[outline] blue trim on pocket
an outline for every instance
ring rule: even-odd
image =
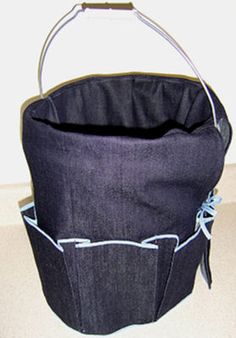
[[[20,210],[23,215],[24,220],[31,226],[38,231],[51,242],[54,246],[56,248],[62,252],[65,250],[61,244],[71,243],[75,242],[75,248],[83,248],[95,246],[112,244],[131,245],[137,246],[142,248],[153,249],[158,249],[158,244],[150,243],[158,239],[164,239],[171,238],[176,239],[175,253],[182,249],[192,241],[197,238],[201,230],[209,241],[211,239],[211,235],[207,228],[207,223],[211,223],[215,218],[217,211],[213,208],[222,201],[222,197],[213,194],[213,191],[210,191],[206,200],[202,204],[200,208],[198,209],[196,217],[196,223],[195,230],[194,234],[182,243],[180,243],[178,234],[169,234],[155,235],[151,237],[145,239],[141,242],[137,242],[128,240],[108,240],[93,242],[89,239],[85,238],[75,238],[59,239],[56,241],[48,235],[48,234],[38,227],[38,224],[34,202],[29,203],[22,207]],[[23,214],[23,213],[33,207],[35,217],[34,219]]]

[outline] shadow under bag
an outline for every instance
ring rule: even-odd
[[[156,23],[140,12],[131,4],[89,4],[83,3],[76,6],[60,20],[48,36],[40,57],[39,70],[40,98],[27,106],[23,113],[23,147],[32,178],[33,190],[33,201],[20,209],[30,240],[46,300],[54,312],[70,327],[87,334],[108,334],[128,325],[154,322],[192,292],[196,273],[199,266],[209,287],[211,286],[211,273],[209,263],[211,228],[216,214],[215,205],[221,201],[214,189],[222,174],[225,156],[232,137],[232,130],[224,108],[216,95],[203,80],[195,66],[184,51],[170,35]],[[129,10],[144,23],[164,37],[185,59],[194,71],[196,78],[140,72],[89,76],[72,81],[44,94],[42,87],[42,69],[48,47],[60,29],[79,14],[96,7]]]

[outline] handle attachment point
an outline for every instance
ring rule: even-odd
[[[107,9],[124,10],[133,10],[134,8],[133,4],[131,2],[129,3],[93,3],[87,3],[85,2],[81,4],[83,10],[86,10],[87,8],[92,9]]]

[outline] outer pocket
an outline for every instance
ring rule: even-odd
[[[39,231],[41,229],[32,223],[30,225],[29,220],[34,221],[34,208],[29,206],[27,210],[23,208],[21,212],[23,217],[23,219],[30,241],[42,286],[45,297],[49,305],[66,324],[76,329],[78,329],[80,325],[72,288],[66,265],[64,252],[57,247],[57,244],[48,236]]]
[[[111,240],[99,242],[92,242],[88,239],[78,238],[61,239],[56,241],[43,231],[38,225],[33,205],[22,209],[22,215],[30,240],[45,296],[52,310],[68,325],[84,333],[108,334],[128,325],[146,323],[155,321],[160,295],[163,291],[164,284],[160,281],[166,273],[160,274],[159,259],[159,244],[151,238],[138,242],[126,240]],[[164,250],[160,256],[162,262]]]
[[[201,229],[197,229],[199,230],[185,242],[177,246],[173,258],[171,270],[166,285],[163,298],[158,312],[157,318],[159,318],[180,302],[183,299],[192,292],[194,285],[195,278],[197,269],[201,261],[208,241],[205,236]]]
[[[155,235],[140,242],[125,240],[111,240],[95,242],[84,238],[74,238],[54,240],[38,226],[33,205],[22,209],[22,215],[31,243],[43,288],[44,294],[48,303],[55,313],[68,325],[82,332],[91,334],[108,334],[128,325],[154,322],[178,303],[185,297],[192,292],[196,271],[206,249],[207,240],[200,227],[185,243],[179,243],[179,237],[174,234]]]
[[[126,241],[108,241],[104,242],[78,244],[76,249],[77,263],[77,275],[79,287],[81,306],[81,317],[83,332],[94,333],[99,334],[110,333],[122,327],[132,324],[137,324],[151,322],[155,320],[156,306],[156,302],[158,291],[158,247],[155,245],[149,245]]]

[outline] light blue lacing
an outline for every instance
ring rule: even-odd
[[[179,236],[176,234],[168,234],[156,235],[152,237],[144,239],[141,243],[137,243],[133,242],[132,244],[137,245],[143,247],[153,248],[157,249],[159,247],[150,243],[152,241],[156,239],[172,238],[176,240],[176,244],[175,253],[183,248],[198,236],[201,230],[209,241],[212,236],[207,228],[206,224],[214,220],[217,212],[214,207],[221,202],[222,198],[219,196],[213,194],[212,190],[208,195],[207,199],[203,202],[201,206],[198,210],[196,216],[196,220],[195,233],[180,245],[179,240]],[[35,208],[34,202],[28,204],[21,208],[21,213],[33,207],[34,213],[34,219],[25,215],[23,217],[27,223],[38,231],[45,237],[58,249],[63,252],[64,250],[61,243],[66,243],[75,242],[75,248],[94,246],[95,245],[102,245],[110,243],[131,244],[130,241],[113,240],[107,241],[103,241],[91,243],[90,239],[78,238],[74,238],[60,239],[56,241],[53,239],[41,229],[38,227],[38,223]]]
[[[206,224],[213,221],[217,213],[217,211],[213,208],[223,200],[220,196],[216,195],[213,194],[213,191],[210,191],[206,200],[202,204],[197,213],[196,218],[196,229],[200,227],[207,239],[210,240],[212,237],[211,233],[208,230]]]

